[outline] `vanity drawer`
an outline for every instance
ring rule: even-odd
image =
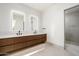
[[[6,38],[4,39],[0,39],[0,46],[4,46],[9,45],[14,43],[14,39],[18,39],[16,38]]]
[[[5,46],[14,44],[23,42],[28,41],[35,39],[39,39],[47,37],[44,35],[32,35],[34,36],[29,36],[17,37],[10,38],[0,39],[0,46]]]
[[[11,52],[25,47],[29,46],[27,42],[23,42],[25,43],[20,43],[7,46],[0,47],[0,54],[2,52],[3,53],[7,52],[5,53],[10,52]]]
[[[0,40],[0,53],[4,53],[13,51],[18,50],[23,48],[30,47],[34,45],[35,45],[46,42],[46,34],[42,34],[44,35],[40,35],[26,36],[18,37],[8,38]]]
[[[27,42],[33,40],[33,39],[37,39],[46,38],[46,35],[34,35],[30,36],[24,36],[17,38],[19,39],[14,40],[15,43],[19,43],[27,41]]]
[[[27,42],[21,43],[16,44],[8,46],[0,47],[0,53],[5,53],[10,52],[24,48],[33,46],[34,45],[38,44],[43,43],[43,41],[36,39],[35,40]]]

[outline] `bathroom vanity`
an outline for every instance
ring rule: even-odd
[[[0,53],[7,53],[19,50],[25,48],[33,46],[39,44],[47,42],[46,41],[46,34],[39,34],[35,35],[30,35],[22,36],[14,37],[0,38]]]

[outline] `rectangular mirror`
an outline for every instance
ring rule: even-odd
[[[20,31],[24,31],[24,24],[25,14],[22,12],[14,10],[12,10],[11,13],[12,27],[12,30],[15,32]]]
[[[38,21],[39,23],[38,16],[34,15],[32,15],[30,16],[31,22],[31,27],[33,34],[35,34],[39,32],[39,25]]]

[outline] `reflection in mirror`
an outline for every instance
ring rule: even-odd
[[[24,30],[24,24],[25,14],[22,12],[14,10],[12,10],[11,13],[12,24],[12,28],[13,32],[21,32],[19,31],[23,32]]]

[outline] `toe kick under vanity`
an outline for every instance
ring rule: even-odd
[[[46,34],[39,34],[35,35],[30,35],[22,36],[10,37],[4,38],[0,38],[0,53],[9,53],[10,52],[19,50],[25,48],[33,46],[39,44],[47,42],[46,41]]]

